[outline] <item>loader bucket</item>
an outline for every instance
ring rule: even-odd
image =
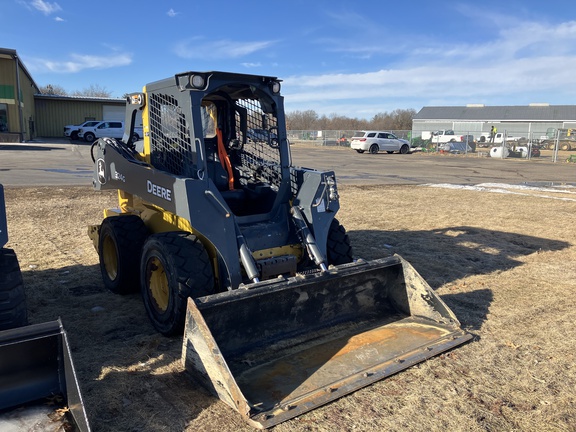
[[[209,390],[243,415],[256,428],[268,428],[345,395],[470,340],[472,336],[462,330],[455,316],[409,263],[398,256],[388,258],[339,266],[330,272],[257,283],[234,291],[189,300],[184,338],[182,359],[187,370]]]
[[[0,332],[0,430],[56,430],[55,418],[59,412],[69,414],[62,424],[63,430],[89,432],[90,428],[76,377],[66,333],[63,328],[61,320],[14,328]]]

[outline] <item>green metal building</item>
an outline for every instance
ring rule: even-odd
[[[72,97],[40,94],[40,89],[20,59],[16,51],[12,49],[0,48],[0,142],[23,142],[32,140],[38,137],[63,137],[64,125],[79,124],[87,120],[124,120],[125,100],[113,98]]]

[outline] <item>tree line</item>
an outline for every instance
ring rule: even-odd
[[[320,116],[313,110],[287,112],[286,117],[287,129],[292,131],[297,130],[412,130],[412,120],[416,112],[414,109],[396,109],[389,113],[385,112],[376,114],[369,120],[365,119],[351,118],[346,116],[335,114]]]
[[[93,84],[81,90],[76,90],[70,93],[65,89],[61,86],[56,84],[48,84],[45,86],[40,86],[40,90],[41,94],[50,95],[64,96],[81,97],[90,97],[111,98],[111,92],[107,90],[103,87],[97,84]]]

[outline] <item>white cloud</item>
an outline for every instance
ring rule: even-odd
[[[62,22],[66,21],[62,18],[58,16],[59,17],[55,17],[54,20],[58,22]]]
[[[33,8],[41,12],[46,15],[49,15],[58,11],[62,10],[58,3],[54,2],[55,3],[46,2],[42,0],[33,0],[30,4]]]
[[[75,73],[91,69],[105,69],[129,65],[132,61],[132,54],[122,53],[105,56],[101,56],[74,54],[70,55],[71,59],[66,61],[59,61],[37,58],[26,58],[25,61],[30,70],[37,73],[49,72],[60,73]]]
[[[328,41],[327,50],[368,57],[372,59],[382,58],[382,63],[388,67],[361,73],[329,73],[317,75],[290,76],[285,78],[283,87],[288,110],[297,106],[304,106],[323,114],[339,112],[365,117],[399,108],[413,108],[417,110],[426,105],[464,105],[468,103],[485,103],[491,105],[523,105],[533,102],[548,102],[552,104],[571,104],[576,96],[573,73],[576,67],[576,21],[548,23],[543,20],[533,21],[516,19],[512,20],[496,16],[490,23],[490,29],[483,41],[465,42],[466,38],[453,44],[431,38],[423,42],[419,36],[405,34],[403,44],[396,46],[377,46],[357,40],[338,45],[335,41]],[[363,65],[365,70],[371,62]]]
[[[178,15],[180,13],[173,10],[175,9],[173,9],[172,8],[168,10],[167,15],[172,18]]]
[[[243,62],[245,63],[241,63],[241,65],[247,68],[255,68],[260,67],[263,65],[259,62],[255,63],[249,62]]]
[[[190,58],[209,59],[225,59],[242,57],[267,48],[273,45],[275,41],[263,41],[243,42],[228,40],[207,41],[202,37],[195,37],[177,43],[174,49],[175,54],[180,57],[190,59]]]

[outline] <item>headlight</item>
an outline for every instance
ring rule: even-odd
[[[270,87],[272,91],[274,94],[278,94],[280,92],[281,86],[279,81],[273,81],[270,85]]]
[[[197,89],[203,89],[205,86],[205,80],[204,76],[195,74],[190,76],[189,81],[191,86]]]

